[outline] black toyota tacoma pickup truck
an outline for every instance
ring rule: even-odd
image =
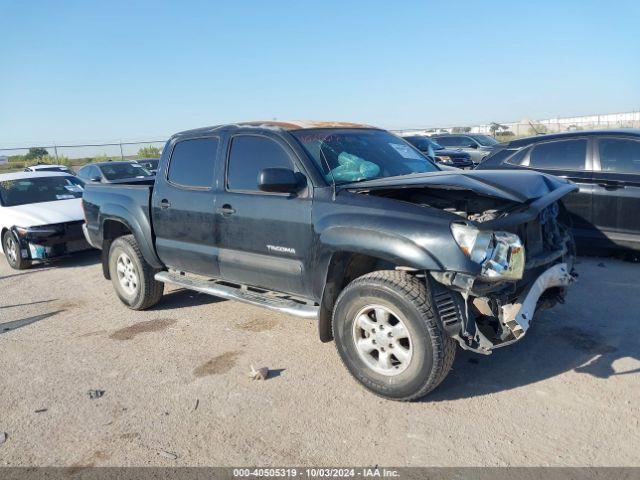
[[[435,164],[407,142],[384,130],[359,124],[315,122],[252,122],[192,130],[174,135],[164,149],[155,180],[129,185],[88,184],[83,197],[86,239],[103,253],[103,270],[122,302],[134,310],[147,309],[161,300],[165,283],[316,320],[321,341],[335,340],[341,360],[359,382],[377,394],[397,400],[412,400],[424,396],[443,380],[453,364],[456,346],[483,354],[520,339],[528,329],[535,310],[561,301],[573,277],[574,246],[560,198],[577,189],[571,182],[537,172],[485,171],[459,171]]]

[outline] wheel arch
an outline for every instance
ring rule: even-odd
[[[387,257],[350,251],[335,251],[329,261],[320,303],[320,309],[318,319],[318,329],[320,340],[327,343],[333,339],[331,324],[333,308],[340,293],[350,282],[363,275],[380,270],[393,270],[404,266],[397,263]]]
[[[149,226],[143,228],[135,218],[131,218],[123,215],[105,215],[101,220],[102,246],[102,264],[103,274],[106,279],[110,279],[108,266],[109,258],[109,251],[112,243],[119,237],[130,234],[133,235],[145,260],[154,268],[161,268],[162,265],[156,254],[152,244],[152,240],[147,240],[147,235],[151,238],[151,230]]]

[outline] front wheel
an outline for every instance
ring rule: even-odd
[[[13,269],[21,270],[31,267],[31,262],[27,259],[23,259],[21,253],[21,249],[19,241],[13,232],[7,230],[2,237],[2,244],[4,253],[9,264]]]
[[[133,235],[126,235],[116,239],[111,245],[109,253],[109,271],[113,286],[118,296],[123,303],[133,310],[144,310],[158,303],[163,294],[164,284],[155,280],[154,276],[157,271],[148,264],[141,253]]]
[[[381,396],[396,400],[409,401],[421,398],[438,386],[447,375],[455,357],[456,342],[443,331],[431,302],[431,296],[423,282],[408,274],[396,271],[378,271],[360,277],[349,284],[343,291],[336,302],[332,322],[333,333],[338,351],[343,362],[352,375],[368,389]]]

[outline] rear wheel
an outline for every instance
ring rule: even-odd
[[[164,284],[155,280],[154,276],[158,271],[150,266],[143,257],[133,235],[128,235],[117,238],[111,245],[109,253],[109,271],[113,286],[118,296],[123,303],[133,310],[144,310],[158,303],[163,294]]]
[[[377,394],[395,400],[408,401],[421,398],[439,385],[451,369],[455,355],[456,343],[442,329],[431,303],[431,296],[423,282],[408,274],[396,271],[379,271],[362,276],[347,286],[340,295],[335,306],[332,325],[338,351],[343,362],[352,375],[367,388]]]
[[[18,239],[12,231],[6,231],[3,236],[2,240],[4,253],[9,264],[13,268],[17,270],[25,269],[31,267],[31,262],[27,259],[22,259],[20,243]]]

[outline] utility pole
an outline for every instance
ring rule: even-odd
[[[121,160],[125,161],[124,160],[123,149],[122,145],[122,141],[120,139],[120,144]]]

